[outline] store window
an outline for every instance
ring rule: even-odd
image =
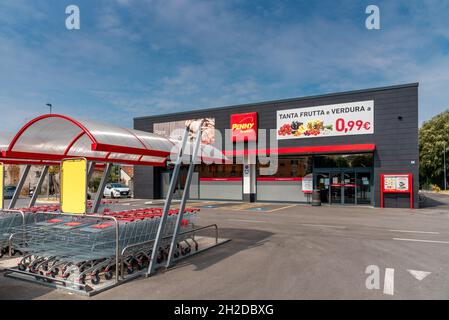
[[[360,154],[338,155],[314,156],[313,164],[315,168],[371,168],[373,165],[373,154]]]
[[[277,172],[270,176],[264,175],[262,176],[260,170],[262,168],[268,168],[271,164],[262,164],[258,163],[257,168],[258,176],[262,177],[287,178],[298,178],[303,177],[308,174],[312,172],[312,157],[295,157],[279,157],[278,162],[278,167]]]
[[[226,165],[218,164],[210,164],[208,165],[203,165],[199,166],[199,172],[201,178],[222,178],[243,177],[243,164],[224,164]]]

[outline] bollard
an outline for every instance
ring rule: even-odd
[[[315,189],[314,191],[313,189],[312,196],[312,206],[321,206],[320,191]]]

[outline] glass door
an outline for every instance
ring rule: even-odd
[[[329,172],[315,172],[314,187],[319,190],[321,202],[325,204],[329,204],[368,205],[372,204],[372,173],[368,171],[360,171],[356,169],[354,170],[349,170],[333,171],[329,168]]]
[[[371,173],[369,172],[358,172],[356,182],[357,180],[357,187],[356,192],[357,204],[371,204]]]
[[[331,173],[330,178],[330,199],[332,204],[342,204],[342,173],[338,172],[339,173]]]
[[[322,203],[329,203],[329,183],[330,185],[329,173],[317,173],[316,176],[316,180],[315,184],[320,193],[320,198]]]
[[[355,204],[356,202],[356,176],[355,172],[344,172],[343,175],[343,185],[344,191],[343,189],[344,197],[344,204]]]

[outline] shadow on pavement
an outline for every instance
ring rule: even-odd
[[[179,262],[174,268],[177,268],[188,265],[194,265],[197,271],[205,269],[241,251],[264,245],[264,243],[274,234],[266,231],[251,229],[220,228],[220,238],[232,239],[231,241],[201,253],[199,255],[188,258]],[[209,233],[204,233],[201,235],[214,237],[213,231]]]
[[[5,272],[3,270],[0,274],[0,300],[30,300],[38,298],[51,292],[56,289],[51,288],[41,285],[36,284],[32,284],[28,282],[10,278],[4,276]]]
[[[231,239],[231,241],[210,249],[204,252],[181,261],[175,265],[174,269],[189,265],[195,266],[195,271],[200,271],[208,268],[233,255],[245,250],[264,245],[267,240],[274,234],[266,231],[252,229],[230,228],[219,228],[219,238]],[[45,286],[15,279],[5,277],[4,272],[0,272],[0,300],[30,300],[39,298],[51,292],[57,290]],[[213,230],[206,230],[198,235],[215,237]]]
[[[420,200],[420,208],[428,208],[445,209],[449,208],[449,195],[444,194],[432,193],[421,193],[419,194]]]

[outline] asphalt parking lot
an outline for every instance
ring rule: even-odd
[[[253,204],[198,202],[191,201],[190,206],[202,207],[196,224],[203,225],[217,223],[220,227],[221,237],[230,238],[232,241],[183,261],[175,268],[148,278],[140,278],[89,298],[42,286],[0,276],[0,299],[7,299],[449,299],[449,210],[436,206],[420,210],[402,209],[381,209],[366,207],[312,207],[305,205],[277,204]],[[161,203],[135,200],[121,200],[120,207],[136,208]],[[368,266],[379,271],[378,278],[366,272]],[[368,289],[366,285],[368,276],[376,284],[373,289]],[[252,210],[266,205],[268,209]]]

